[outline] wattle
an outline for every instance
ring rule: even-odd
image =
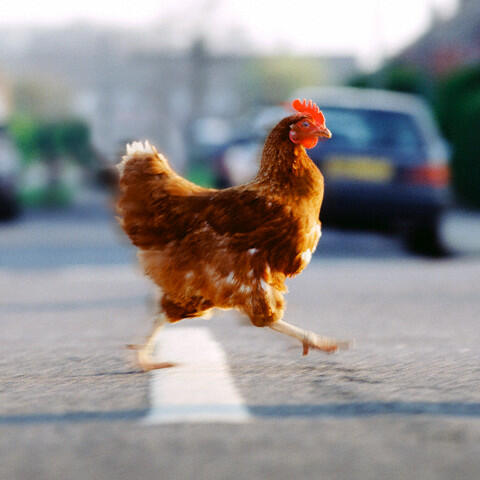
[[[317,145],[318,141],[318,138],[314,137],[315,138],[307,138],[300,141],[301,144],[304,148],[309,149],[313,148]]]

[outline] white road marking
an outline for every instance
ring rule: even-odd
[[[223,350],[206,327],[185,328],[173,326],[166,328],[159,336],[157,344],[157,361],[176,363],[174,367],[153,371],[150,385],[151,409],[142,422],[146,424],[189,422],[216,422],[239,423],[248,421],[251,417],[233,382]]]

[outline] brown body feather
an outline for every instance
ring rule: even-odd
[[[171,323],[184,318],[200,316],[213,307],[234,308],[245,312],[256,326],[265,326],[282,318],[284,307],[285,278],[300,273],[307,264],[320,236],[319,214],[323,196],[323,177],[306,153],[303,147],[295,146],[288,138],[289,125],[294,117],[286,118],[275,127],[266,140],[258,175],[251,183],[223,190],[205,189],[191,183],[176,174],[162,155],[137,152],[125,158],[120,183],[120,193],[117,204],[121,225],[131,240],[139,249],[139,258],[147,275],[162,289],[161,306]]]

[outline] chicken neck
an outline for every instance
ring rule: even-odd
[[[303,147],[291,142],[288,135],[292,119],[289,117],[280,122],[272,131],[266,139],[262,154],[260,169],[255,179],[255,183],[271,193],[276,193],[287,199],[297,201],[303,198],[323,198],[323,179],[322,175]]]

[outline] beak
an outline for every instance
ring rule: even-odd
[[[332,134],[328,128],[324,127],[318,127],[316,133],[319,137],[330,139],[332,136]]]

